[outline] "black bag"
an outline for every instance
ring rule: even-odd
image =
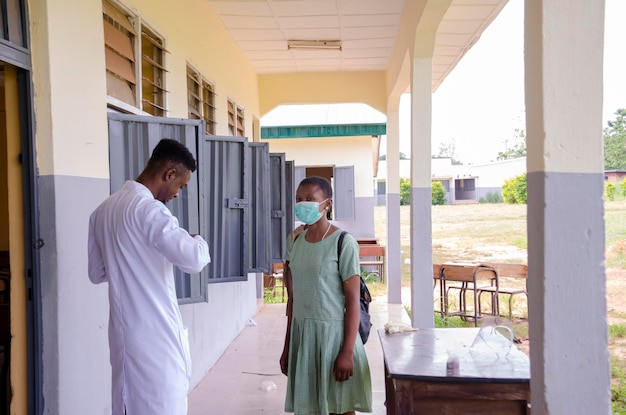
[[[364,345],[367,342],[370,332],[372,326],[371,319],[369,312],[369,304],[371,301],[371,295],[363,279],[359,275],[360,283],[360,321],[358,330]],[[343,240],[346,233],[346,231],[342,231],[338,240],[338,265],[341,252]]]
[[[369,304],[371,301],[371,295],[363,279],[359,275],[360,283],[360,321],[358,331],[364,345],[367,341],[372,327],[371,318],[369,311]],[[339,260],[342,248],[343,240],[348,231],[342,231],[339,237],[337,250],[338,256],[337,260],[339,265]],[[300,236],[300,232],[295,236],[294,241]]]

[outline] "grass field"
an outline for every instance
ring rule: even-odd
[[[498,262],[527,263],[526,205],[496,204],[475,204],[471,205],[448,205],[432,207],[432,230],[433,264],[449,261],[464,262]],[[626,200],[605,203],[606,267],[611,270],[626,270]],[[400,206],[402,262],[402,281],[408,285],[410,273],[409,265],[403,263],[409,257],[410,239],[410,206]],[[382,245],[386,245],[386,208],[378,205],[375,209],[376,236]]]

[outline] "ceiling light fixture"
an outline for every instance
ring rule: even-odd
[[[332,49],[342,51],[342,45],[340,40],[288,40],[288,49]]]

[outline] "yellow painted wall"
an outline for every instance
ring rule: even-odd
[[[367,104],[381,112],[386,114],[387,92],[385,86],[385,72],[345,72],[333,73],[294,73],[263,75],[259,75],[259,86],[261,102],[261,115],[264,115],[276,107],[283,104],[310,104],[359,102]]]
[[[355,186],[355,197],[373,197],[373,169],[371,143],[372,137],[366,136],[364,137],[347,137],[280,139],[260,140],[269,143],[270,152],[285,153],[285,160],[294,160],[295,166],[306,166],[310,167],[317,166],[354,166]]]
[[[29,8],[33,59],[33,81],[35,88],[36,137],[39,173],[104,178],[108,175],[108,141],[106,115],[106,91],[102,5],[101,1],[48,0],[33,2]],[[215,85],[217,96],[217,135],[227,135],[228,124],[227,99],[231,99],[244,108],[246,136],[252,137],[253,119],[259,117],[259,105],[257,76],[243,54],[205,0],[182,0],[177,2],[145,0],[131,0],[120,3],[141,17],[149,27],[165,38],[167,75],[166,82],[169,117],[187,118],[186,63],[190,63]]]
[[[32,61],[33,66],[34,102],[36,122],[37,163],[41,176],[51,174],[108,177],[108,158],[102,156],[108,154],[107,131],[105,111],[105,69],[101,5],[99,1],[48,0],[29,2]]]
[[[166,55],[167,68],[171,71],[167,76],[167,87],[170,92],[168,96],[170,112],[167,116],[187,118],[187,92],[186,67],[187,61],[203,74],[216,88],[218,114],[217,135],[228,135],[227,114],[227,99],[232,99],[245,110],[245,127],[246,135],[252,138],[252,122],[254,116],[259,117],[259,105],[257,75],[234,40],[225,29],[221,20],[212,10],[205,0],[187,0],[178,2],[146,0],[134,0],[123,3],[131,7],[141,15],[145,22],[166,39],[166,47],[170,53]]]

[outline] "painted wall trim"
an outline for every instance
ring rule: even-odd
[[[375,136],[386,135],[386,123],[369,123],[367,124],[339,124],[317,125],[295,126],[271,126],[261,127],[261,139],[278,139],[301,138],[361,136]]]

